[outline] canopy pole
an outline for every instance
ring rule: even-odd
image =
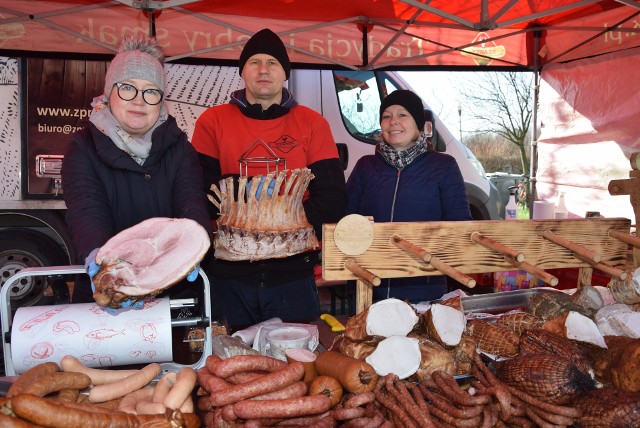
[[[534,31],[534,49],[533,53],[534,69],[534,95],[533,100],[534,104],[533,111],[533,125],[531,146],[530,163],[529,196],[528,194],[529,206],[529,215],[531,219],[533,217],[534,203],[536,196],[537,167],[538,163],[538,152],[537,148],[538,142],[538,107],[539,99],[540,77],[540,70],[538,53],[540,48],[540,43],[541,31]]]
[[[368,26],[366,25],[361,25],[360,27],[363,35],[363,39],[362,60],[363,60],[362,67],[365,68],[367,67],[369,63],[368,54]]]
[[[153,10],[149,10],[151,11],[148,11],[149,23],[149,36],[154,37],[155,39],[156,35],[155,14]]]

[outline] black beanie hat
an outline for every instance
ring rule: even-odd
[[[289,79],[291,67],[290,61],[285,47],[282,41],[274,32],[266,28],[254,34],[247,42],[244,47],[239,59],[239,71],[241,75],[244,66],[248,59],[252,56],[259,53],[271,55],[278,60],[284,69],[286,75],[286,79]]]
[[[391,105],[399,105],[405,108],[411,115],[414,119],[420,132],[423,131],[426,120],[423,103],[420,97],[410,90],[396,90],[385,97],[381,104],[379,114],[381,119],[384,111]]]

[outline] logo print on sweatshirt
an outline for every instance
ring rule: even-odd
[[[288,153],[300,144],[292,137],[287,135],[280,136],[280,138],[273,142],[270,142],[269,145],[272,149],[277,150],[284,153]]]

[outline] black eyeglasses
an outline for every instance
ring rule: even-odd
[[[150,89],[140,90],[130,84],[119,82],[114,84],[117,88],[117,93],[120,98],[125,101],[130,101],[136,98],[138,94],[138,92],[142,92],[142,97],[145,102],[150,105],[155,105],[159,104],[162,100],[164,95],[163,91],[156,89]]]

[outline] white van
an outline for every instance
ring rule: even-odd
[[[374,153],[374,148],[380,134],[379,117],[379,109],[383,96],[399,89],[412,89],[406,81],[396,72],[382,71],[360,71],[294,70],[289,80],[289,88],[300,104],[307,106],[321,113],[329,122],[343,162],[347,178],[358,159],[365,155]],[[434,124],[432,141],[436,150],[448,153],[456,159],[464,178],[468,198],[473,218],[477,220],[498,220],[503,209],[503,202],[498,190],[485,175],[483,167],[471,151],[458,140],[430,110],[428,104],[423,100],[425,107],[433,117]]]

